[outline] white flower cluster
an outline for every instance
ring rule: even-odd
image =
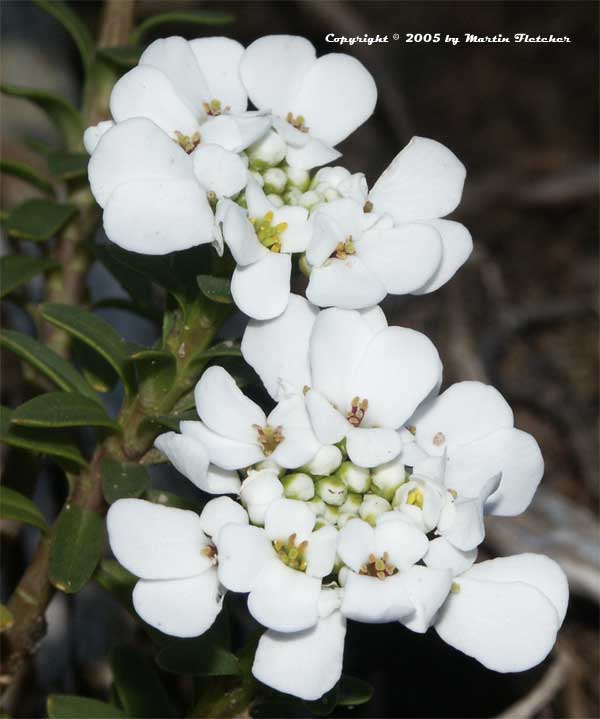
[[[517,515],[527,508],[543,475],[543,459],[534,437],[515,428],[512,410],[496,389],[478,382],[460,382],[440,393],[443,365],[430,339],[412,329],[390,326],[377,303],[387,295],[433,291],[450,278],[471,253],[471,236],[461,224],[441,219],[459,203],[466,171],[453,153],[432,140],[414,138],[369,191],[364,177],[339,167],[314,169],[339,157],[335,147],[373,112],[377,92],[370,74],[352,57],[333,53],[317,60],[313,46],[301,37],[277,36],[258,40],[246,50],[227,38],[156,40],[116,86],[110,103],[114,121],[86,131],[92,189],[102,205],[107,236],[129,250],[160,254],[204,242],[227,245],[237,265],[231,283],[235,301],[251,318],[242,341],[242,355],[258,374],[275,404],[269,415],[243,394],[227,371],[215,365],[204,372],[194,391],[199,421],[181,421],[179,431],[159,435],[155,444],[182,474],[205,492],[216,495],[199,514],[135,499],[118,500],[110,508],[107,522],[111,548],[121,564],[139,577],[132,600],[142,620],[168,634],[187,638],[205,632],[217,617],[226,591],[246,593],[249,613],[265,627],[253,664],[254,676],[275,689],[309,700],[319,698],[340,679],[347,619],[375,623],[395,621],[421,634],[433,626],[443,640],[498,672],[525,670],[542,661],[551,649],[566,612],[569,591],[561,568],[545,556],[525,554],[476,563],[486,514]],[[310,276],[306,298],[289,293],[292,256]],[[258,110],[247,111],[248,97]]]

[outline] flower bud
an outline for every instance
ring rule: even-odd
[[[283,495],[283,486],[278,478],[277,472],[272,469],[264,469],[258,471],[250,470],[247,477],[242,483],[240,491],[240,496],[242,503],[246,508],[252,524],[263,525],[266,511],[271,502],[279,498]]]
[[[337,520],[337,525],[340,529],[344,527],[350,519],[355,519],[357,515],[356,514],[340,511]]]
[[[382,497],[372,494],[367,494],[364,498],[359,511],[360,518],[372,525],[375,526],[377,517],[384,513],[389,511],[392,509],[390,503]]]
[[[351,492],[362,494],[368,491],[371,482],[369,470],[358,466],[349,461],[345,461],[340,466],[336,474],[345,484]]]
[[[248,148],[247,152],[250,162],[250,168],[261,172],[270,167],[276,166],[284,159],[287,148],[286,144],[277,133],[271,130],[262,138]]]
[[[298,266],[301,272],[305,277],[309,277],[311,273],[311,266],[308,261],[305,254],[302,254],[299,259]]]
[[[289,185],[296,188],[302,192],[304,192],[308,189],[310,182],[310,175],[308,171],[302,169],[291,167],[286,167],[285,171],[287,175]]]
[[[285,172],[279,168],[276,167],[270,168],[264,172],[263,176],[264,184],[264,190],[267,194],[272,193],[279,195],[284,191],[287,181],[287,176]]]
[[[342,459],[341,451],[334,445],[328,445],[320,448],[313,458],[304,468],[309,473],[316,476],[328,476],[334,473],[340,466]]]
[[[341,505],[340,509],[343,513],[347,513],[353,515],[358,515],[361,506],[363,501],[363,497],[361,494],[350,492],[347,497],[343,505]]]
[[[280,195],[274,194],[270,194],[266,195],[266,196],[270,203],[277,208],[283,207],[284,206],[284,202]]]
[[[323,518],[327,523],[332,524],[336,524],[338,521],[341,513],[338,506],[332,506],[325,504],[325,510],[323,514]]]
[[[405,469],[402,460],[395,459],[374,469],[371,473],[371,490],[385,499],[391,501],[397,489],[406,479]]]
[[[302,196],[301,191],[296,188],[292,188],[286,192],[283,197],[285,202],[287,205],[296,206],[300,204],[300,200]]]
[[[306,192],[302,193],[299,199],[299,205],[307,209],[311,209],[321,202],[322,200],[321,196],[316,192],[311,190]]]
[[[314,496],[313,498],[305,502],[306,506],[318,517],[324,515],[326,505],[320,497]]]
[[[314,484],[311,476],[307,474],[299,472],[285,476],[281,481],[284,488],[284,493],[287,498],[305,501],[312,499],[315,494]]]
[[[285,473],[287,471],[272,459],[267,458],[253,465],[253,467],[248,473],[248,477],[252,471],[270,470],[275,471],[280,479]]]
[[[318,480],[316,484],[317,494],[327,505],[339,507],[346,501],[348,490],[344,482],[336,476],[330,476]]]

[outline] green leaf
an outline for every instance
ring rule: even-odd
[[[172,415],[157,415],[151,416],[146,419],[147,422],[158,424],[171,430],[178,432],[179,430],[179,425],[181,421],[197,421],[199,418],[195,409],[187,411],[183,411]]]
[[[133,354],[128,357],[127,361],[131,366],[136,377],[138,386],[151,384],[154,391],[162,396],[170,389],[176,377],[177,365],[176,359],[172,353],[162,350],[143,350]]]
[[[119,646],[112,653],[112,666],[116,691],[127,715],[131,717],[145,717],[143,719],[171,717],[175,716],[166,692],[153,668],[144,655],[133,647]]]
[[[60,695],[57,694],[48,696],[47,705],[47,711],[50,719],[125,719],[126,715],[114,705],[93,699],[71,695]]]
[[[23,163],[7,160],[0,160],[0,172],[7,175],[18,178],[49,195],[54,195],[54,190],[50,182],[40,174],[33,168]]]
[[[14,617],[11,611],[4,604],[0,604],[0,633],[4,632],[11,628],[14,624]]]
[[[71,344],[71,348],[74,361],[85,380],[93,389],[96,393],[105,393],[111,391],[117,383],[119,378],[113,367],[109,364],[92,348],[75,337]]]
[[[118,68],[127,70],[135,66],[138,62],[142,52],[142,48],[130,45],[130,46],[103,48],[98,48],[98,54],[103,58],[114,64]]]
[[[143,37],[149,32],[163,25],[187,24],[185,25],[221,25],[233,22],[234,16],[228,13],[206,10],[194,13],[188,12],[173,12],[156,15],[150,17],[141,23],[131,34],[130,39],[132,45],[139,45]]]
[[[66,3],[56,0],[34,0],[36,5],[59,21],[71,36],[77,47],[85,69],[87,70],[93,59],[95,48],[95,44],[91,34],[84,23],[79,17]]]
[[[138,578],[129,572],[116,561],[105,559],[101,561],[94,578],[101,587],[116,597],[120,603],[126,605],[128,609],[132,609],[131,600],[131,594]]]
[[[121,428],[119,424],[113,420],[97,402],[74,392],[55,391],[39,395],[24,403],[13,412],[12,423],[20,426],[53,428],[86,426],[103,427],[120,432]]]
[[[50,152],[47,158],[49,172],[52,176],[62,180],[69,180],[87,177],[87,169],[89,161],[89,155],[85,153],[80,153]]]
[[[4,297],[18,287],[28,282],[34,277],[41,273],[59,266],[56,261],[48,259],[23,255],[12,255],[0,258],[0,297]]]
[[[74,504],[67,503],[59,515],[54,528],[49,570],[49,578],[53,585],[60,590],[67,593],[75,593],[84,586],[92,575],[100,559],[103,542],[103,521],[99,514]]]
[[[6,407],[0,406],[0,441],[12,446],[51,456],[83,468],[87,464],[77,447],[63,430],[51,430],[16,426],[11,423],[12,411]]]
[[[215,277],[208,275],[199,275],[197,278],[198,285],[203,295],[212,301],[223,304],[232,304],[233,300],[230,288],[230,281],[225,278]]]
[[[159,666],[170,673],[200,676],[223,676],[236,675],[240,673],[239,661],[236,655],[219,645],[209,630],[206,634],[196,638],[171,641],[159,651],[156,660]]]
[[[202,505],[192,500],[188,500],[180,497],[170,492],[160,489],[150,488],[145,491],[144,497],[146,500],[165,506],[175,507],[183,509],[187,509],[198,512],[202,511]]]
[[[35,527],[44,532],[48,531],[48,527],[45,519],[37,507],[31,500],[20,493],[7,487],[0,485],[0,517],[4,519],[10,519],[25,523]]]
[[[61,389],[67,392],[76,392],[87,397],[101,405],[101,401],[92,389],[72,366],[60,356],[38,341],[17,331],[5,330],[0,334],[0,346],[11,351],[21,359],[29,364],[53,382]]]
[[[3,94],[14,97],[26,99],[34,104],[44,111],[61,135],[68,149],[76,151],[83,149],[83,137],[84,127],[82,115],[67,101],[63,98],[40,90],[3,84],[0,89]]]
[[[342,675],[339,686],[339,696],[337,702],[338,706],[357,706],[368,702],[372,697],[374,691],[372,686],[366,681],[347,675]]]
[[[122,463],[110,458],[106,458],[102,461],[101,468],[101,472],[103,493],[107,503],[111,504],[117,500],[122,498],[133,497],[139,497],[146,489],[149,483],[150,478],[144,467],[134,463]]]
[[[48,321],[64,330],[91,348],[112,366],[124,383],[127,389],[130,385],[131,378],[126,366],[126,360],[130,352],[130,347],[116,332],[109,324],[99,317],[80,308],[68,305],[46,303],[41,306],[41,315]]]
[[[38,242],[46,241],[57,234],[67,222],[71,220],[78,212],[75,206],[68,204],[60,204],[40,199],[31,199],[11,210],[5,222],[5,228],[9,235],[22,239]]]
[[[207,360],[220,357],[242,357],[240,345],[232,340],[227,340],[217,344],[202,353],[197,357]]]

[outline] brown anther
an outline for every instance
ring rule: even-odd
[[[297,536],[295,532],[288,537],[288,542],[292,547],[295,546],[296,536]]]
[[[368,213],[370,213],[373,209],[373,204],[371,201],[367,200],[364,205],[363,208],[363,212]]]
[[[381,558],[377,558],[374,554],[370,554],[367,562],[360,567],[359,574],[376,578],[382,580],[397,573],[398,571],[395,566],[388,561],[389,557],[388,553],[385,551]]]
[[[446,440],[445,435],[441,432],[437,432],[434,436],[432,441],[434,445],[438,447],[444,444]]]
[[[330,256],[331,259],[337,259],[344,260],[350,255],[356,254],[356,249],[351,235],[346,238],[345,242],[339,242],[333,252]]]
[[[352,426],[357,427],[360,425],[368,408],[368,400],[366,399],[361,400],[357,395],[351,402],[351,409],[346,415],[347,420]]]
[[[216,562],[217,555],[217,551],[216,547],[212,545],[208,545],[201,550],[201,554],[205,555],[206,556],[211,560],[215,560]]]
[[[257,425],[253,425],[257,432],[258,436],[258,440],[262,447],[264,455],[267,457],[273,453],[279,444],[283,441],[284,437],[281,426],[276,427],[274,428],[267,424],[263,427]]]
[[[288,112],[286,116],[286,121],[290,124],[296,129],[304,133],[308,133],[309,129],[305,124],[305,119],[301,114],[296,117],[291,113],[293,112]]]
[[[175,131],[176,140],[177,142],[187,154],[191,154],[201,142],[201,136],[199,132],[195,132],[191,137],[183,134],[179,131]]]

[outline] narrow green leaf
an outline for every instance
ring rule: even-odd
[[[4,519],[10,519],[25,523],[35,527],[44,532],[48,531],[48,527],[45,519],[40,511],[37,507],[31,500],[20,493],[7,487],[0,485],[0,517]]]
[[[72,442],[68,434],[64,434],[64,430],[53,430],[16,426],[11,423],[12,411],[6,407],[0,406],[0,441],[12,446],[51,456],[79,466],[86,466],[86,462],[76,445]]]
[[[18,287],[26,283],[39,274],[59,266],[56,261],[44,258],[34,257],[23,255],[12,255],[0,257],[0,297],[4,297]]]
[[[67,593],[75,593],[84,586],[92,575],[100,559],[103,541],[103,522],[99,514],[68,502],[60,513],[54,528],[49,570],[49,578],[53,585],[60,590]]]
[[[78,153],[50,152],[47,158],[49,172],[52,176],[62,180],[67,180],[87,177],[87,169],[89,161],[89,155],[85,153]]]
[[[174,712],[171,706],[166,692],[153,668],[144,655],[133,647],[121,646],[115,649],[112,654],[112,665],[115,686],[120,700],[128,716],[132,717],[157,718],[174,717]]]
[[[92,348],[77,338],[73,338],[71,346],[74,362],[86,381],[93,389],[97,393],[105,393],[111,391],[117,383],[119,378],[113,367],[101,356]]]
[[[39,199],[31,199],[11,210],[5,222],[5,226],[7,233],[17,238],[39,242],[46,241],[58,233],[66,223],[77,214],[77,208],[69,204],[61,204]]]
[[[43,110],[60,133],[67,147],[73,151],[83,150],[83,139],[84,126],[82,116],[68,101],[61,97],[47,92],[30,88],[3,84],[0,89],[3,94],[28,100]]]
[[[159,666],[170,673],[200,676],[225,676],[239,674],[239,662],[237,657],[231,652],[215,643],[210,636],[205,635],[192,639],[171,641],[158,652],[156,660]]]
[[[338,706],[357,706],[366,703],[372,698],[373,692],[373,688],[367,681],[347,675],[342,675],[339,686],[339,696],[337,702]]]
[[[51,428],[87,426],[103,427],[120,432],[122,427],[106,413],[104,408],[94,401],[74,392],[55,391],[39,395],[26,402],[14,410],[11,421],[15,425],[31,427],[42,427]]]
[[[131,377],[126,368],[126,360],[130,352],[130,347],[115,331],[109,324],[99,317],[80,308],[68,305],[47,303],[40,306],[43,318],[61,328],[91,348],[107,361],[122,379],[126,387],[130,386]]]
[[[200,354],[198,358],[205,359],[211,359],[221,357],[242,357],[240,345],[232,340],[227,340],[217,344]]]
[[[77,47],[85,69],[87,70],[93,59],[95,47],[95,43],[88,29],[84,23],[74,11],[64,2],[57,0],[34,0],[35,4],[59,21],[71,36]]]
[[[29,364],[53,382],[61,389],[67,392],[76,392],[87,397],[101,406],[101,401],[93,390],[70,364],[57,354],[38,341],[24,334],[9,330],[4,330],[0,335],[0,346],[11,351],[21,359]]]
[[[23,163],[7,160],[0,160],[0,172],[7,175],[18,178],[30,185],[49,195],[53,195],[54,191],[51,183],[33,168]]]
[[[233,300],[230,288],[230,281],[225,278],[215,277],[208,275],[199,275],[197,278],[198,285],[203,295],[212,301],[223,304],[232,304]]]
[[[233,22],[234,16],[228,13],[206,10],[199,12],[173,12],[156,15],[150,17],[141,23],[131,34],[130,39],[132,45],[139,45],[143,37],[149,32],[163,25],[190,25],[221,25]]]
[[[11,628],[14,624],[14,617],[11,611],[4,604],[0,604],[0,633],[4,632]]]
[[[91,306],[92,310],[107,308],[125,311],[145,318],[160,325],[162,314],[158,308],[153,307],[130,300],[114,297],[116,298],[104,298],[95,302]]]
[[[98,48],[98,54],[103,58],[114,64],[117,68],[126,70],[135,66],[138,62],[142,52],[142,48],[130,45],[130,46],[103,48]]]
[[[50,719],[125,719],[126,715],[118,708],[111,704],[88,698],[72,695],[60,695],[56,694],[48,696],[47,705],[47,711]]]
[[[95,255],[128,294],[134,302],[137,305],[154,318],[160,318],[163,314],[157,311],[154,288],[151,282],[142,274],[122,261],[107,245],[94,245],[94,251]]]
[[[122,463],[110,458],[106,458],[102,461],[101,468],[101,472],[103,493],[107,503],[111,504],[121,498],[138,497],[145,491],[149,483],[150,478],[144,467],[134,463]]]

